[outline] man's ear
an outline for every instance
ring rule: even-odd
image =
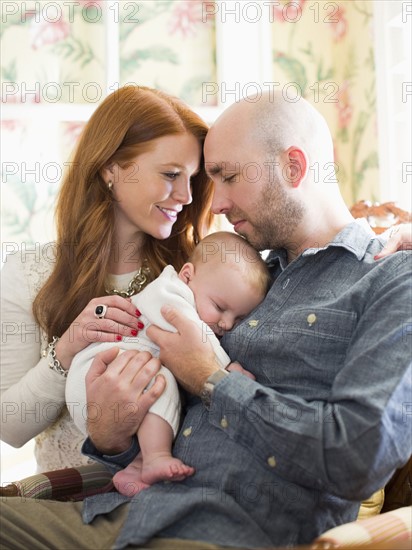
[[[178,275],[181,280],[187,284],[191,281],[194,275],[194,273],[195,269],[193,264],[189,262],[188,262],[183,265]]]
[[[297,188],[300,184],[306,177],[309,168],[308,164],[308,159],[306,153],[301,149],[295,146],[293,146],[286,150],[286,156],[287,162],[284,169],[284,176],[287,181],[293,186],[291,187]]]

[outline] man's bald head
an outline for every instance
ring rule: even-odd
[[[206,169],[214,181],[214,191],[212,211],[217,214],[225,214],[229,222],[233,224],[235,231],[243,236],[258,249],[285,248],[288,252],[288,257],[292,258],[315,243],[325,243],[352,219],[340,193],[339,186],[331,168],[333,161],[333,144],[330,132],[324,119],[306,100],[300,99],[295,103],[286,100],[281,93],[263,95],[257,102],[246,99],[232,105],[220,116],[207,134],[204,148]]]
[[[329,129],[323,117],[309,102],[302,98],[295,102],[287,101],[281,92],[263,94],[257,102],[244,99],[232,105],[217,119],[210,132],[209,140],[213,139],[214,135],[230,131],[232,136],[236,134],[240,138],[246,134],[257,145],[271,156],[277,155],[292,146],[302,148],[308,156],[309,162],[333,162],[333,143]]]

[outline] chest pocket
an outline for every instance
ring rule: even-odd
[[[329,387],[344,362],[349,343],[357,324],[357,313],[334,309],[306,307],[293,309],[281,315],[276,319],[274,315],[261,325],[261,337],[265,342],[264,346],[269,352],[267,360],[261,363],[261,372],[255,373],[261,382],[286,390],[293,387],[304,385],[307,389],[311,387]]]

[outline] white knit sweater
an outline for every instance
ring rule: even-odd
[[[1,439],[14,447],[20,447],[35,436],[35,453],[38,471],[46,471],[92,463],[80,451],[84,437],[73,423],[65,405],[65,391],[66,379],[48,367],[48,357],[42,357],[42,352],[47,346],[46,336],[34,320],[32,305],[35,297],[53,269],[54,261],[51,245],[37,246],[34,254],[22,251],[8,256],[1,272],[1,302],[2,334],[0,384],[2,413],[1,424]],[[131,273],[120,276],[111,276],[110,283],[119,288],[123,288],[125,281],[130,282]]]

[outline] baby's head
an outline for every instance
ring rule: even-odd
[[[245,317],[264,299],[270,284],[270,277],[265,263],[258,252],[244,239],[235,233],[225,232],[218,232],[207,236],[197,245],[188,262],[181,269],[179,276],[191,289],[194,295],[197,311],[201,319],[212,329],[215,334],[220,335],[233,328],[235,324]]]

